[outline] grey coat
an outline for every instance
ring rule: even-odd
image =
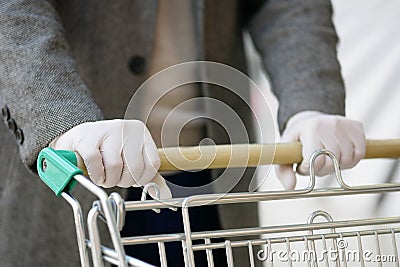
[[[157,0],[121,0],[117,1],[99,0],[73,1],[17,0],[0,0],[0,106],[4,123],[0,127],[0,266],[79,266],[75,234],[73,228],[72,213],[66,203],[56,198],[35,175],[35,162],[38,152],[56,137],[82,122],[101,120],[105,118],[122,118],[126,107],[133,92],[146,78],[146,68],[151,56],[157,7]],[[195,2],[194,16],[198,41],[198,59],[224,63],[246,72],[245,59],[242,40],[242,30],[248,30],[262,57],[264,66],[270,76],[274,91],[280,102],[278,122],[282,131],[289,116],[303,110],[316,110],[334,114],[344,114],[344,89],[336,54],[337,37],[331,20],[332,10],[328,0],[277,0],[263,1],[204,0]],[[250,204],[241,208],[228,206],[220,210],[224,227],[242,227],[257,224],[256,205]],[[209,86],[203,88],[203,95],[220,99],[230,105],[247,123],[250,141],[254,141],[250,113],[218,87]],[[219,143],[227,143],[223,134],[209,126],[208,134]],[[244,179],[235,190],[247,191],[248,179]],[[86,194],[79,197],[87,206],[92,200]]]

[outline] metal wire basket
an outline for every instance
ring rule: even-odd
[[[263,262],[268,266],[380,266],[388,264],[399,266],[399,254],[398,234],[400,230],[400,215],[392,217],[343,220],[334,220],[330,214],[321,210],[314,211],[303,223],[298,223],[247,228],[197,232],[192,231],[189,210],[194,207],[204,205],[220,205],[268,201],[334,197],[365,194],[377,194],[400,191],[400,184],[386,184],[355,186],[350,186],[343,180],[337,159],[331,152],[325,150],[315,151],[310,160],[310,179],[307,187],[290,191],[278,191],[196,195],[184,198],[178,198],[162,201],[145,199],[147,191],[153,184],[147,185],[143,190],[142,200],[134,201],[124,201],[118,193],[108,195],[84,176],[77,168],[66,159],[64,154],[50,149],[44,149],[38,159],[39,175],[58,195],[63,197],[73,208],[80,257],[82,266],[90,266],[89,254],[91,254],[93,266],[104,266],[105,261],[120,266],[153,266],[125,254],[124,246],[135,246],[141,244],[156,244],[158,248],[160,265],[167,266],[166,244],[172,242],[181,242],[183,250],[182,255],[174,255],[183,257],[186,266],[195,266],[194,255],[198,253],[206,253],[208,266],[215,266],[213,255],[216,249],[225,251],[227,266],[235,266],[234,251],[241,248],[248,251],[248,266],[256,266]],[[146,210],[157,212],[167,209],[176,210],[176,206],[181,208],[184,231],[172,234],[120,237],[120,231],[124,224],[125,213]],[[316,157],[326,155],[333,161],[338,187],[317,189],[315,178],[314,164]],[[86,234],[82,211],[78,202],[69,192],[76,182],[98,197],[87,216],[88,235]],[[112,240],[113,248],[101,245],[98,223],[102,221],[106,223]],[[58,180],[54,181],[55,176]]]

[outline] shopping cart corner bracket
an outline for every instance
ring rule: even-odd
[[[73,176],[80,174],[83,174],[83,171],[76,167],[77,161],[75,154],[71,151],[54,150],[51,148],[44,148],[39,154],[37,162],[37,168],[39,176],[43,182],[53,190],[57,196],[60,196],[62,192],[68,192],[72,190],[77,183]]]

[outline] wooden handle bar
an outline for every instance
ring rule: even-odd
[[[158,151],[161,161],[160,171],[183,170],[212,169],[221,168],[244,167],[253,167],[261,165],[274,164],[289,164],[300,163],[302,160],[302,146],[300,142],[295,142],[291,143],[265,144],[241,144],[227,145],[183,147],[175,147],[159,148]],[[400,158],[400,139],[393,139],[391,140],[367,140],[367,143],[365,159],[376,158]],[[80,155],[76,153],[78,161],[78,167],[82,169],[87,176],[86,168]]]
[[[183,147],[170,147],[158,149],[161,161],[160,171],[177,170],[184,170],[209,169],[233,167],[252,167],[269,164],[292,164],[302,162],[302,145],[298,142],[292,143],[264,144],[243,144],[227,145]],[[391,140],[367,140],[366,154],[365,159],[374,158],[400,158],[400,139],[393,139]]]

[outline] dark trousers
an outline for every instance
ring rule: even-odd
[[[174,211],[168,209],[164,209],[158,214],[153,211],[135,211],[127,213],[124,229],[121,233],[122,237],[131,236],[136,236],[158,234],[179,233],[183,233],[183,226],[181,209]],[[211,205],[198,207],[189,208],[189,212],[192,232],[201,231],[219,230],[221,229],[216,206]],[[176,175],[164,177],[169,181],[175,184],[188,187],[193,187],[208,184],[211,180],[211,176],[210,171],[206,170],[198,172],[183,172]],[[160,263],[157,244],[147,244],[145,245],[134,245],[125,247],[126,254],[160,267]],[[182,246],[181,242],[171,242],[165,243],[168,266],[177,267],[184,266]],[[219,267],[228,265],[226,263],[225,249],[213,250],[214,265]],[[205,251],[194,252],[196,266],[207,266],[207,260]],[[132,188],[129,191],[127,200],[139,200],[142,192],[141,188]],[[215,241],[224,241],[216,239]]]

